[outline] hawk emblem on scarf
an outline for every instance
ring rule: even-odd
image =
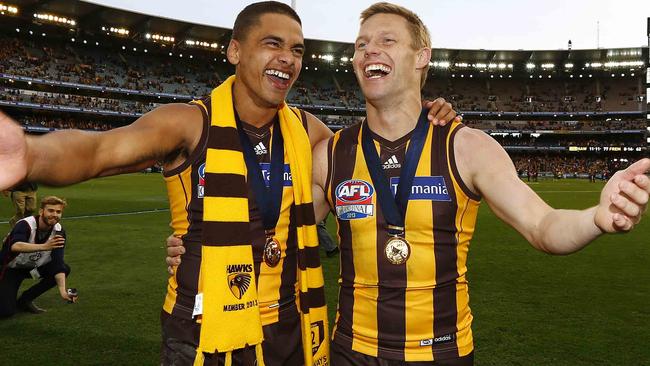
[[[233,294],[237,299],[241,299],[249,287],[251,282],[251,275],[247,273],[234,273],[229,275],[228,276],[228,282],[229,288]]]

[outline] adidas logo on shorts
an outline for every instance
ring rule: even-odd
[[[382,166],[384,170],[389,169],[401,168],[401,164],[398,161],[395,155],[392,155]]]
[[[256,155],[263,155],[268,153],[268,151],[263,142],[259,142],[254,148]]]

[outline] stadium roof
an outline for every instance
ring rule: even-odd
[[[22,17],[27,19],[34,13],[44,13],[73,18],[81,30],[92,32],[96,32],[98,27],[105,26],[125,28],[130,30],[129,36],[135,39],[147,33],[154,33],[174,36],[177,45],[184,39],[195,39],[226,44],[230,38],[231,29],[190,23],[111,8],[91,3],[74,0],[10,0],[13,5],[19,6]],[[478,62],[487,63],[491,62],[521,64],[528,62],[547,63],[610,61],[647,60],[648,48],[632,48],[577,50],[497,50],[433,49],[431,60],[453,62]],[[354,51],[353,44],[349,43],[306,39],[307,55],[331,55],[335,59],[352,56]]]

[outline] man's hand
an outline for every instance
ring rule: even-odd
[[[183,243],[181,239],[170,234],[166,241],[167,247],[167,253],[166,262],[168,265],[168,274],[173,275],[177,266],[181,264],[181,255],[185,253],[185,248],[183,247]]]
[[[63,288],[65,289],[60,290],[60,295],[64,300],[69,302],[71,303],[75,303],[77,300],[78,296],[71,296],[67,293],[67,289]]]
[[[2,174],[0,174],[0,189],[4,190],[13,186],[26,178],[27,172],[27,147],[25,135],[23,129],[12,119],[0,110],[0,142],[0,165],[2,168]]]
[[[600,230],[608,233],[629,231],[639,222],[643,214],[647,209],[648,200],[650,193],[650,178],[644,174],[650,170],[650,159],[644,158],[629,166],[627,169],[616,172],[609,180],[601,193],[599,206],[597,208],[594,221]]]
[[[449,122],[455,119],[462,122],[462,117],[457,115],[457,114],[453,109],[451,104],[447,102],[444,98],[438,98],[433,101],[423,101],[423,107],[429,109],[428,117],[429,121],[431,121],[433,125],[445,126]]]
[[[45,243],[41,246],[42,250],[48,251],[51,250],[59,248],[63,248],[65,244],[65,239],[64,237],[59,235],[55,235],[55,236],[51,238]]]

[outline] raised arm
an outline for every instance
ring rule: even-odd
[[[483,132],[468,128],[464,128],[458,132],[455,143],[455,153],[461,175],[470,188],[481,194],[498,217],[516,229],[537,249],[552,254],[569,254],[579,250],[604,233],[630,230],[639,220],[647,205],[650,186],[649,178],[642,174],[650,168],[650,159],[644,159],[625,171],[616,173],[604,188],[598,206],[583,210],[572,210],[554,209],[547,204],[529,187],[520,180],[509,157],[497,142]]]
[[[164,159],[173,153],[185,149],[191,149],[197,144],[201,134],[202,122],[202,115],[198,107],[185,104],[170,104],[161,106],[141,117],[130,125],[103,132],[91,132],[76,130],[57,131],[41,136],[25,136],[21,128],[7,116],[0,111],[0,138],[3,142],[0,152],[0,162],[3,172],[0,182],[0,189],[10,187],[24,179],[54,185],[66,185],[101,176],[117,174],[137,170],[150,163]]]

